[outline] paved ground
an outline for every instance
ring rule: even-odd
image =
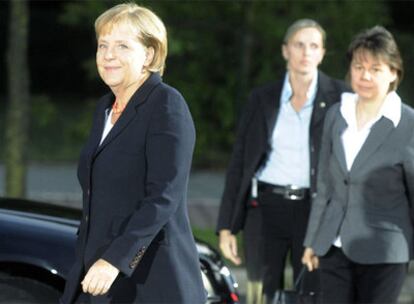
[[[27,182],[28,191],[28,198],[36,200],[49,202],[79,208],[81,207],[81,198],[80,189],[76,177],[76,165],[72,164],[46,165],[48,164],[34,164],[29,167]],[[196,171],[191,174],[188,197],[190,218],[194,226],[202,228],[214,228],[217,216],[220,196],[223,190],[224,180],[224,173],[219,171],[214,172],[210,171]],[[414,263],[411,263],[410,275],[406,281],[399,303],[409,304],[414,304]],[[239,284],[240,293],[243,300],[246,291],[245,280],[246,277],[244,268],[231,268]],[[0,196],[4,195],[4,167],[0,164]],[[286,276],[291,276],[291,271],[287,269]]]

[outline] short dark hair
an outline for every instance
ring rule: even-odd
[[[403,62],[396,41],[391,33],[383,27],[378,25],[368,29],[367,29],[357,34],[350,44],[347,51],[347,59],[349,60],[349,64],[351,63],[355,54],[361,51],[367,51],[375,57],[385,61],[385,62],[390,68],[396,72],[397,76],[395,81],[390,84],[389,92],[396,90],[403,77],[404,72],[403,67]]]

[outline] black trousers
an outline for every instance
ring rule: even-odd
[[[260,208],[249,208],[247,212],[246,219],[243,231],[243,248],[245,259],[245,263],[247,275],[248,280],[255,282],[262,280],[262,263],[263,265],[262,257],[263,247],[262,238],[262,216]]]
[[[307,227],[308,219],[310,211],[310,198],[306,198],[301,200],[294,200],[286,199],[281,195],[269,192],[259,193],[259,204],[262,211],[263,225],[263,292],[267,300],[272,299],[276,290],[285,288],[284,271],[288,257],[293,268],[294,279],[295,281],[302,267],[301,259],[304,251],[303,243]],[[302,291],[306,293],[319,292],[319,282],[318,271],[306,273],[303,280]]]
[[[83,292],[81,292],[75,301],[75,304],[89,304],[91,302],[90,299],[90,294],[87,294]]]
[[[337,303],[356,303],[360,304],[375,303],[384,303],[388,304],[397,303],[398,297],[401,291],[408,269],[408,263],[392,264],[358,264],[348,259],[340,248],[332,246],[326,255],[320,258],[320,274],[322,293],[322,303],[328,304]]]

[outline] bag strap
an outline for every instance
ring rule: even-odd
[[[295,291],[299,291],[300,287],[301,287],[301,283],[303,279],[304,275],[307,270],[307,267],[304,265],[303,265],[298,276],[295,281],[294,285],[294,289]]]

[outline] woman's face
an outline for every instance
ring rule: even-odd
[[[282,46],[282,50],[283,56],[287,62],[287,67],[290,72],[304,74],[315,73],[324,56],[325,50],[323,46],[323,40],[321,32],[315,28],[309,27],[311,28],[304,28],[298,31],[291,37],[287,43]]]
[[[142,45],[138,40],[135,33],[126,24],[114,25],[112,30],[103,34],[99,35],[96,57],[97,68],[100,76],[105,83],[114,91],[124,90],[129,87],[135,84],[140,84],[146,75],[144,68],[149,64],[151,59],[147,48]]]
[[[388,93],[389,89],[391,83],[396,80],[397,75],[395,71],[390,68],[390,66],[379,57],[375,56],[370,52],[362,50],[354,54],[353,57],[350,68],[351,86],[355,93],[357,93],[362,101],[382,101]]]

